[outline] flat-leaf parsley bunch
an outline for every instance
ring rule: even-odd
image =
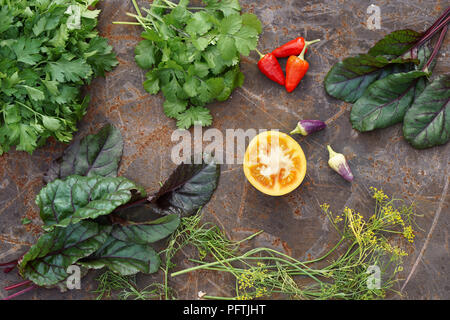
[[[255,15],[246,13],[241,15],[241,8],[238,0],[203,0],[204,7],[188,7],[190,0],[182,0],[177,4],[167,0],[156,0],[147,8],[140,9],[135,1],[133,1],[137,14],[127,14],[135,18],[138,22],[115,22],[119,24],[141,25],[145,29],[141,36],[144,40],[139,43],[135,50],[137,64],[143,69],[149,71],[143,84],[145,90],[152,94],[162,91],[165,98],[164,111],[168,117],[176,119],[178,128],[188,128],[197,123],[207,126],[212,123],[212,115],[204,106],[214,101],[224,101],[228,99],[235,88],[243,84],[244,77],[240,70],[240,55],[248,56],[256,47],[262,28],[261,23]]]
[[[62,142],[69,142],[72,138],[72,134],[76,129],[76,123],[85,113],[89,99],[81,97],[80,90],[82,85],[87,84],[96,76],[103,76],[105,71],[111,70],[117,63],[116,57],[106,39],[99,36],[95,28],[100,10],[91,10],[98,0],[0,0],[0,154],[9,150],[11,146],[17,146],[17,150],[31,152],[41,145],[51,136]]]

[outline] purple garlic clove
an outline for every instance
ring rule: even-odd
[[[327,146],[329,153],[330,157],[328,162],[329,166],[346,180],[350,182],[353,181],[354,177],[348,164],[344,155],[339,153],[334,152],[330,145]]]
[[[312,133],[320,131],[326,128],[326,123],[322,121],[318,120],[300,120],[295,130],[290,133],[291,135],[294,134],[300,134],[304,136],[306,136]]]

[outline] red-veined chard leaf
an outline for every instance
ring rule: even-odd
[[[111,236],[106,241],[103,246],[92,255],[81,260],[78,263],[88,268],[99,269],[107,266],[109,269],[122,275],[132,275],[139,272],[148,273],[153,273],[158,271],[160,264],[160,259],[158,254],[151,246],[125,242],[118,240]]]
[[[387,35],[379,41],[369,50],[368,54],[363,54],[353,57],[346,58],[342,61],[335,64],[328,73],[324,81],[325,88],[328,94],[338,99],[353,103],[357,101],[363,94],[370,84],[391,74],[402,72],[407,72],[413,70],[413,64],[410,62],[418,63],[415,55],[406,59],[399,57],[412,47],[420,38],[421,34],[409,29],[395,31]]]
[[[123,224],[118,224],[114,225],[111,234],[115,239],[130,243],[142,244],[143,245],[156,242],[167,237],[177,229],[180,223],[180,217],[175,214],[171,214],[152,221],[135,223],[134,222],[130,222]]]
[[[370,131],[379,128],[385,128],[402,121],[406,112],[411,105],[415,97],[416,86],[420,78],[426,77],[429,73],[418,71],[413,71],[406,73],[399,73],[390,75],[383,79],[377,81],[371,85],[369,87],[360,99],[353,105],[350,117],[353,128],[363,132]]]
[[[181,216],[188,216],[196,213],[198,209],[206,204],[209,200],[217,187],[220,174],[220,167],[210,156],[205,156],[201,164],[181,164],[172,174],[157,194],[150,199],[151,203],[154,207],[155,212],[159,214],[177,214]]]
[[[58,227],[52,231],[41,236],[37,242],[29,250],[23,257],[19,264],[19,269],[20,273],[23,277],[32,281],[39,286],[52,286],[62,281],[68,277],[67,268],[80,259],[89,256],[100,248],[107,239],[112,226],[101,226],[96,223],[88,221],[82,221],[80,223],[63,228]]]
[[[353,57],[346,58],[342,61],[335,64],[328,73],[324,81],[326,92],[330,95],[338,99],[353,103],[359,99],[370,85],[376,81],[384,78],[391,74],[402,72],[407,72],[413,69],[412,60],[406,60],[398,59],[390,60],[382,56],[374,57],[368,54],[363,54]]]
[[[421,38],[422,34],[410,29],[406,29],[404,30],[398,30],[391,33],[387,35],[379,41],[370,49],[368,53],[373,56],[385,55],[398,56],[403,54],[412,47]]]
[[[44,229],[49,230],[56,226],[65,226],[76,223],[85,219],[94,219],[100,216],[108,214],[112,212],[118,207],[127,203],[134,198],[142,198],[146,196],[145,190],[133,182],[123,177],[102,177],[98,176],[90,177],[83,177],[74,175],[62,180],[58,179],[50,183],[41,190],[36,199],[36,202],[40,209],[40,216],[44,223]]]
[[[403,132],[406,139],[411,145],[418,149],[422,149],[444,144],[449,141],[450,137],[450,75],[444,75],[435,79],[432,83],[428,85],[419,97],[415,101],[406,114],[404,120]]]
[[[112,125],[108,124],[103,127],[97,134],[89,135],[80,140],[75,141],[65,150],[63,156],[59,159],[53,162],[44,178],[45,182],[50,182],[58,178],[62,179],[71,175],[92,176],[96,175],[101,176],[116,176],[122,155],[123,149],[123,139],[119,130]]]

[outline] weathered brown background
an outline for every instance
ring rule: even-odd
[[[258,57],[255,52],[243,60],[241,65],[246,78],[243,88],[237,89],[228,101],[210,105],[214,118],[213,127],[225,132],[228,128],[256,128],[279,129],[288,133],[299,119],[326,119],[330,128],[306,139],[298,138],[308,160],[308,174],[301,187],[287,197],[273,198],[259,193],[247,182],[239,165],[223,166],[219,188],[204,211],[205,219],[219,224],[232,239],[241,239],[262,228],[265,232],[250,245],[273,247],[300,259],[320,256],[335,243],[336,237],[318,206],[327,201],[335,212],[346,206],[354,207],[369,215],[374,206],[369,195],[369,186],[381,187],[388,193],[417,204],[417,212],[424,216],[416,221],[419,228],[414,245],[407,248],[409,254],[401,278],[409,280],[403,291],[404,298],[425,299],[450,299],[449,238],[449,168],[450,144],[424,151],[415,151],[402,138],[400,125],[368,134],[361,134],[351,129],[349,118],[350,105],[327,96],[322,85],[326,73],[335,62],[347,56],[364,52],[385,34],[397,29],[408,28],[424,31],[450,3],[446,1],[416,0],[389,1],[385,0],[363,1],[241,0],[243,11],[257,13],[265,28],[259,46],[262,51],[270,50],[300,35],[309,39],[322,38],[321,42],[312,47],[307,56],[312,68],[295,93],[290,94],[260,74],[256,65]],[[119,0],[106,0],[101,2],[100,28],[102,35],[109,38],[118,55],[120,65],[104,79],[97,79],[86,89],[92,96],[89,112],[80,124],[79,137],[95,132],[107,120],[120,128],[125,140],[125,149],[120,174],[141,183],[151,192],[157,190],[158,182],[166,179],[174,166],[170,160],[171,143],[170,138],[176,124],[162,113],[162,96],[150,96],[141,88],[145,73],[135,65],[133,51],[140,38],[140,28],[112,25],[111,21],[128,20],[124,12],[133,12],[131,1]],[[35,241],[40,231],[38,211],[34,201],[35,196],[43,185],[42,176],[52,160],[61,155],[66,145],[52,141],[31,155],[21,152],[11,152],[0,157],[0,261],[11,260],[25,252]],[[233,283],[221,275],[200,272],[176,278],[171,281],[180,298],[195,299],[199,290],[215,296],[232,294]],[[56,290],[39,289],[25,295],[23,299],[92,299],[97,272],[92,272],[82,283],[82,289],[61,294]],[[330,144],[348,157],[356,178],[353,184],[347,183],[327,167],[326,144]],[[372,3],[380,6],[382,15],[381,30],[371,31],[365,27],[366,9]],[[448,35],[436,69],[437,74],[450,72]],[[17,274],[12,271],[9,275],[0,274],[0,287],[18,282]],[[159,277],[138,275],[141,286],[150,283]],[[180,257],[179,268],[190,266],[185,257]],[[20,222],[25,216],[33,220],[31,224],[24,226]],[[7,296],[5,291],[0,291],[0,298]]]

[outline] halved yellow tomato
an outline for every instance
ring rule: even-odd
[[[306,173],[307,163],[303,150],[297,142],[287,134],[275,131],[268,131],[260,134],[251,141],[246,151],[243,166],[245,175],[250,183],[258,190],[268,195],[275,196],[281,196],[289,193],[296,189],[303,181]]]

